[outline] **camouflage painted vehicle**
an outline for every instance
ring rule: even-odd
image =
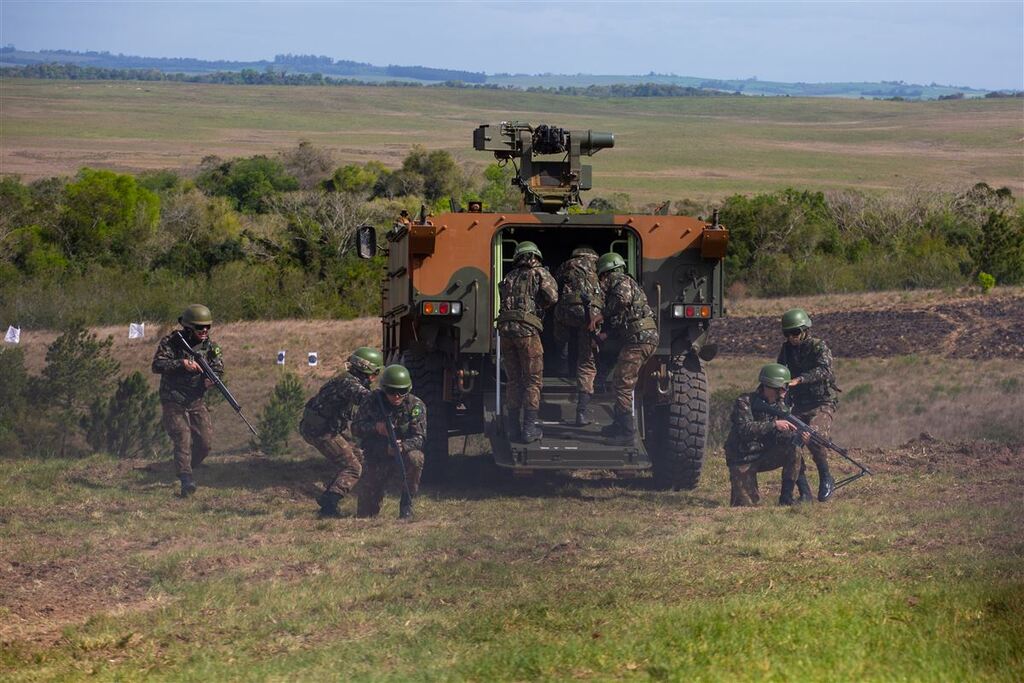
[[[476,128],[473,139],[476,150],[492,152],[499,162],[515,161],[519,172],[514,180],[523,193],[523,208],[519,213],[481,211],[480,205],[431,217],[422,212],[417,221],[403,218],[384,234],[388,259],[382,297],[383,348],[388,363],[401,359],[413,374],[415,391],[428,406],[427,471],[441,472],[448,457],[449,436],[487,433],[497,465],[520,472],[550,469],[606,469],[624,473],[652,468],[655,481],[663,488],[694,488],[698,483],[704,454],[708,407],[708,393],[704,365],[716,352],[708,337],[710,322],[723,313],[723,262],[729,233],[716,223],[683,216],[573,214],[568,207],[580,204],[580,192],[590,188],[591,169],[579,160],[615,144],[611,134],[505,122]],[[552,273],[579,243],[589,245],[601,253],[615,251],[625,259],[629,273],[641,283],[658,318],[660,343],[639,377],[634,401],[639,437],[634,446],[608,445],[600,435],[600,427],[611,422],[611,386],[602,391],[602,378],[610,373],[617,348],[603,348],[596,393],[591,404],[594,425],[575,427],[575,380],[559,357],[553,338],[552,309],[544,320],[545,372],[540,416],[544,438],[529,444],[506,439],[500,417],[504,389],[494,320],[498,312],[498,286],[519,241],[535,241]],[[370,258],[377,249],[375,228],[365,225],[358,233],[359,255]]]

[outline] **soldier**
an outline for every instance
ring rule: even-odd
[[[543,348],[540,337],[543,327],[543,311],[558,302],[557,283],[541,262],[542,253],[534,242],[524,241],[516,246],[512,269],[505,275],[499,286],[500,304],[497,326],[500,337],[500,348],[507,380],[507,404],[506,431],[511,439],[519,440],[519,410],[523,408],[522,439],[528,443],[540,439],[543,434],[537,421],[543,377]]]
[[[802,461],[798,456],[793,438],[797,429],[788,421],[775,418],[763,408],[765,403],[788,410],[784,402],[787,386],[791,378],[790,372],[785,366],[773,363],[763,366],[759,374],[759,386],[755,391],[739,396],[734,403],[731,415],[731,428],[725,444],[726,461],[729,469],[731,488],[730,505],[735,506],[755,506],[760,500],[756,473],[782,468],[782,485],[779,505],[793,505],[793,491]]]
[[[580,427],[591,424],[587,411],[594,392],[594,382],[597,370],[596,361],[598,349],[594,336],[604,303],[603,294],[596,272],[597,254],[591,247],[581,246],[573,250],[571,257],[560,265],[555,275],[559,288],[559,295],[555,310],[556,324],[568,332],[568,344],[575,346],[575,364],[574,371],[577,381],[577,404],[575,424]]]
[[[348,357],[348,370],[329,380],[306,405],[298,430],[305,441],[316,448],[335,468],[335,475],[324,491],[317,499],[322,517],[339,517],[338,503],[353,490],[362,473],[362,454],[352,437],[344,434],[355,411],[370,392],[370,384],[377,377],[383,364],[383,356],[379,350],[368,347],[359,347]]]
[[[614,419],[612,423],[601,430],[602,435],[609,438],[611,443],[629,445],[634,443],[636,428],[633,412],[633,392],[641,369],[656,348],[658,341],[658,334],[655,314],[648,304],[643,288],[625,271],[625,262],[621,255],[612,252],[604,254],[597,262],[597,271],[604,298],[602,317],[606,325],[605,329],[622,337],[622,343],[612,375],[612,381],[615,394]],[[603,340],[607,338],[607,332],[602,332],[598,337]]]
[[[824,437],[828,437],[833,421],[838,399],[838,391],[833,370],[833,356],[825,342],[810,335],[811,320],[805,310],[794,308],[785,312],[782,317],[782,330],[786,339],[781,348],[777,362],[787,367],[793,377],[789,384],[789,396],[793,406],[794,415],[811,426]],[[834,481],[828,466],[826,449],[811,442],[808,447],[818,472],[819,479],[818,500],[823,502],[830,499],[835,490]],[[802,496],[810,497],[810,489],[803,466],[798,481]]]
[[[197,487],[192,473],[210,453],[212,438],[212,427],[208,410],[203,398],[207,390],[213,383],[204,377],[200,365],[191,359],[174,333],[161,338],[152,362],[152,371],[161,375],[159,393],[162,409],[162,423],[172,442],[176,470],[181,486],[181,496],[186,497],[195,493]],[[224,370],[221,347],[208,338],[213,316],[205,305],[193,304],[188,306],[178,320],[182,327],[181,334],[196,353],[203,354],[216,374],[222,377]]]
[[[360,441],[365,458],[362,482],[358,491],[357,516],[372,517],[379,513],[386,487],[390,481],[405,474],[404,488],[400,502],[399,519],[409,519],[413,514],[413,499],[418,490],[425,458],[422,449],[426,431],[426,407],[420,399],[411,393],[412,383],[408,370],[403,365],[389,365],[381,374],[379,388],[371,392],[360,405],[353,422],[352,431]],[[401,453],[396,454],[388,434],[385,415],[390,418]],[[403,462],[399,466],[398,455]]]

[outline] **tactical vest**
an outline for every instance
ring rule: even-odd
[[[829,367],[830,376],[825,380],[806,384],[802,383],[795,386],[789,392],[789,398],[797,410],[805,410],[828,404],[834,404],[838,402],[838,388],[835,381],[834,375]],[[790,371],[793,378],[797,377],[815,368],[817,362],[815,357],[819,351],[815,345],[824,345],[823,341],[813,338],[809,338],[796,347],[788,343],[784,343],[781,354],[782,362]]]
[[[536,329],[539,334],[543,329],[543,322],[535,300],[540,286],[540,275],[538,270],[541,266],[518,266],[508,273],[499,285],[500,311],[496,321],[500,323],[523,323]]]
[[[615,273],[610,276],[614,278],[608,289],[607,299],[614,297],[625,298],[621,311],[616,315],[622,319],[612,321],[613,325],[621,326],[626,341],[634,343],[652,335],[644,333],[657,331],[657,325],[654,312],[647,302],[646,296],[638,283],[625,273]]]

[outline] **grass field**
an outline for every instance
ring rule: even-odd
[[[1024,367],[1005,358],[976,361],[918,355],[893,358],[837,359],[837,371],[847,391],[834,436],[876,472],[840,491],[833,502],[788,509],[776,508],[778,472],[761,477],[767,505],[759,509],[728,508],[728,479],[720,449],[710,451],[700,488],[689,493],[651,491],[644,478],[621,481],[606,473],[509,481],[478,456],[455,456],[449,481],[424,490],[412,524],[398,523],[394,496],[377,520],[316,520],[312,498],[328,472],[320,457],[303,445],[275,460],[245,453],[243,427],[223,404],[215,409],[218,451],[197,474],[201,487],[195,499],[179,500],[169,459],[117,461],[103,455],[71,460],[30,460],[6,453],[0,464],[0,678],[7,680],[664,680],[1020,680],[1024,675],[1024,445],[1019,416],[1024,409]],[[323,367],[299,370],[310,393],[351,347],[377,338],[376,322],[239,323],[214,330],[226,350],[230,384],[253,414],[278,376],[271,359],[278,348],[319,351]],[[711,389],[746,388],[763,358],[726,356],[710,364]],[[809,309],[852,310],[861,305],[911,306],[945,300],[941,292],[919,292],[907,300],[857,297],[802,300]],[[153,339],[143,343],[116,342],[124,371],[147,368]],[[35,332],[24,340],[29,363],[37,371],[50,334]],[[781,302],[747,299],[733,306],[734,314],[774,314]]]
[[[414,143],[449,150],[461,160],[484,165],[489,158],[471,149],[471,130],[479,123],[516,119],[615,132],[617,147],[595,158],[595,195],[627,191],[638,203],[668,199],[703,199],[789,187],[819,189],[858,188],[870,191],[914,187],[961,189],[980,181],[1024,193],[1024,117],[1019,100],[970,100],[939,102],[904,102],[803,98],[666,98],[609,100],[497,91],[352,87],[248,87],[164,83],[33,81],[6,79],[0,85],[0,171],[29,179],[76,172],[83,165],[127,171],[167,168],[191,171],[206,154],[228,157],[276,153],[305,139],[333,151],[339,164],[377,159],[396,167]]]

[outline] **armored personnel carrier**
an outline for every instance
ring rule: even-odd
[[[711,321],[722,314],[724,258],[729,232],[716,222],[671,215],[603,215],[569,212],[581,202],[580,193],[591,188],[591,167],[580,160],[615,145],[613,134],[513,122],[480,125],[473,133],[474,149],[492,153],[502,163],[512,163],[523,200],[518,212],[490,212],[477,205],[432,217],[423,211],[417,219],[402,218],[383,235],[388,260],[382,288],[383,349],[388,362],[403,362],[413,374],[414,392],[426,402],[428,414],[427,472],[441,473],[448,458],[450,436],[485,433],[490,439],[496,464],[519,473],[558,469],[605,469],[623,473],[652,469],[655,482],[662,488],[689,489],[697,486],[703,461],[708,415],[708,392],[704,364],[716,355],[708,334]],[[581,243],[600,253],[615,252],[624,258],[629,273],[641,284],[656,315],[660,340],[656,351],[641,372],[633,400],[638,437],[633,445],[608,445],[600,435],[600,427],[612,421],[610,381],[601,392],[601,378],[609,373],[617,349],[603,347],[596,391],[591,406],[594,424],[575,427],[575,378],[560,360],[549,320],[544,321],[545,367],[540,415],[544,438],[531,443],[515,442],[505,434],[501,413],[505,388],[495,322],[498,311],[498,286],[520,241],[536,242],[552,272]],[[357,233],[358,252],[365,259],[375,255],[379,238],[373,226],[363,226]]]

